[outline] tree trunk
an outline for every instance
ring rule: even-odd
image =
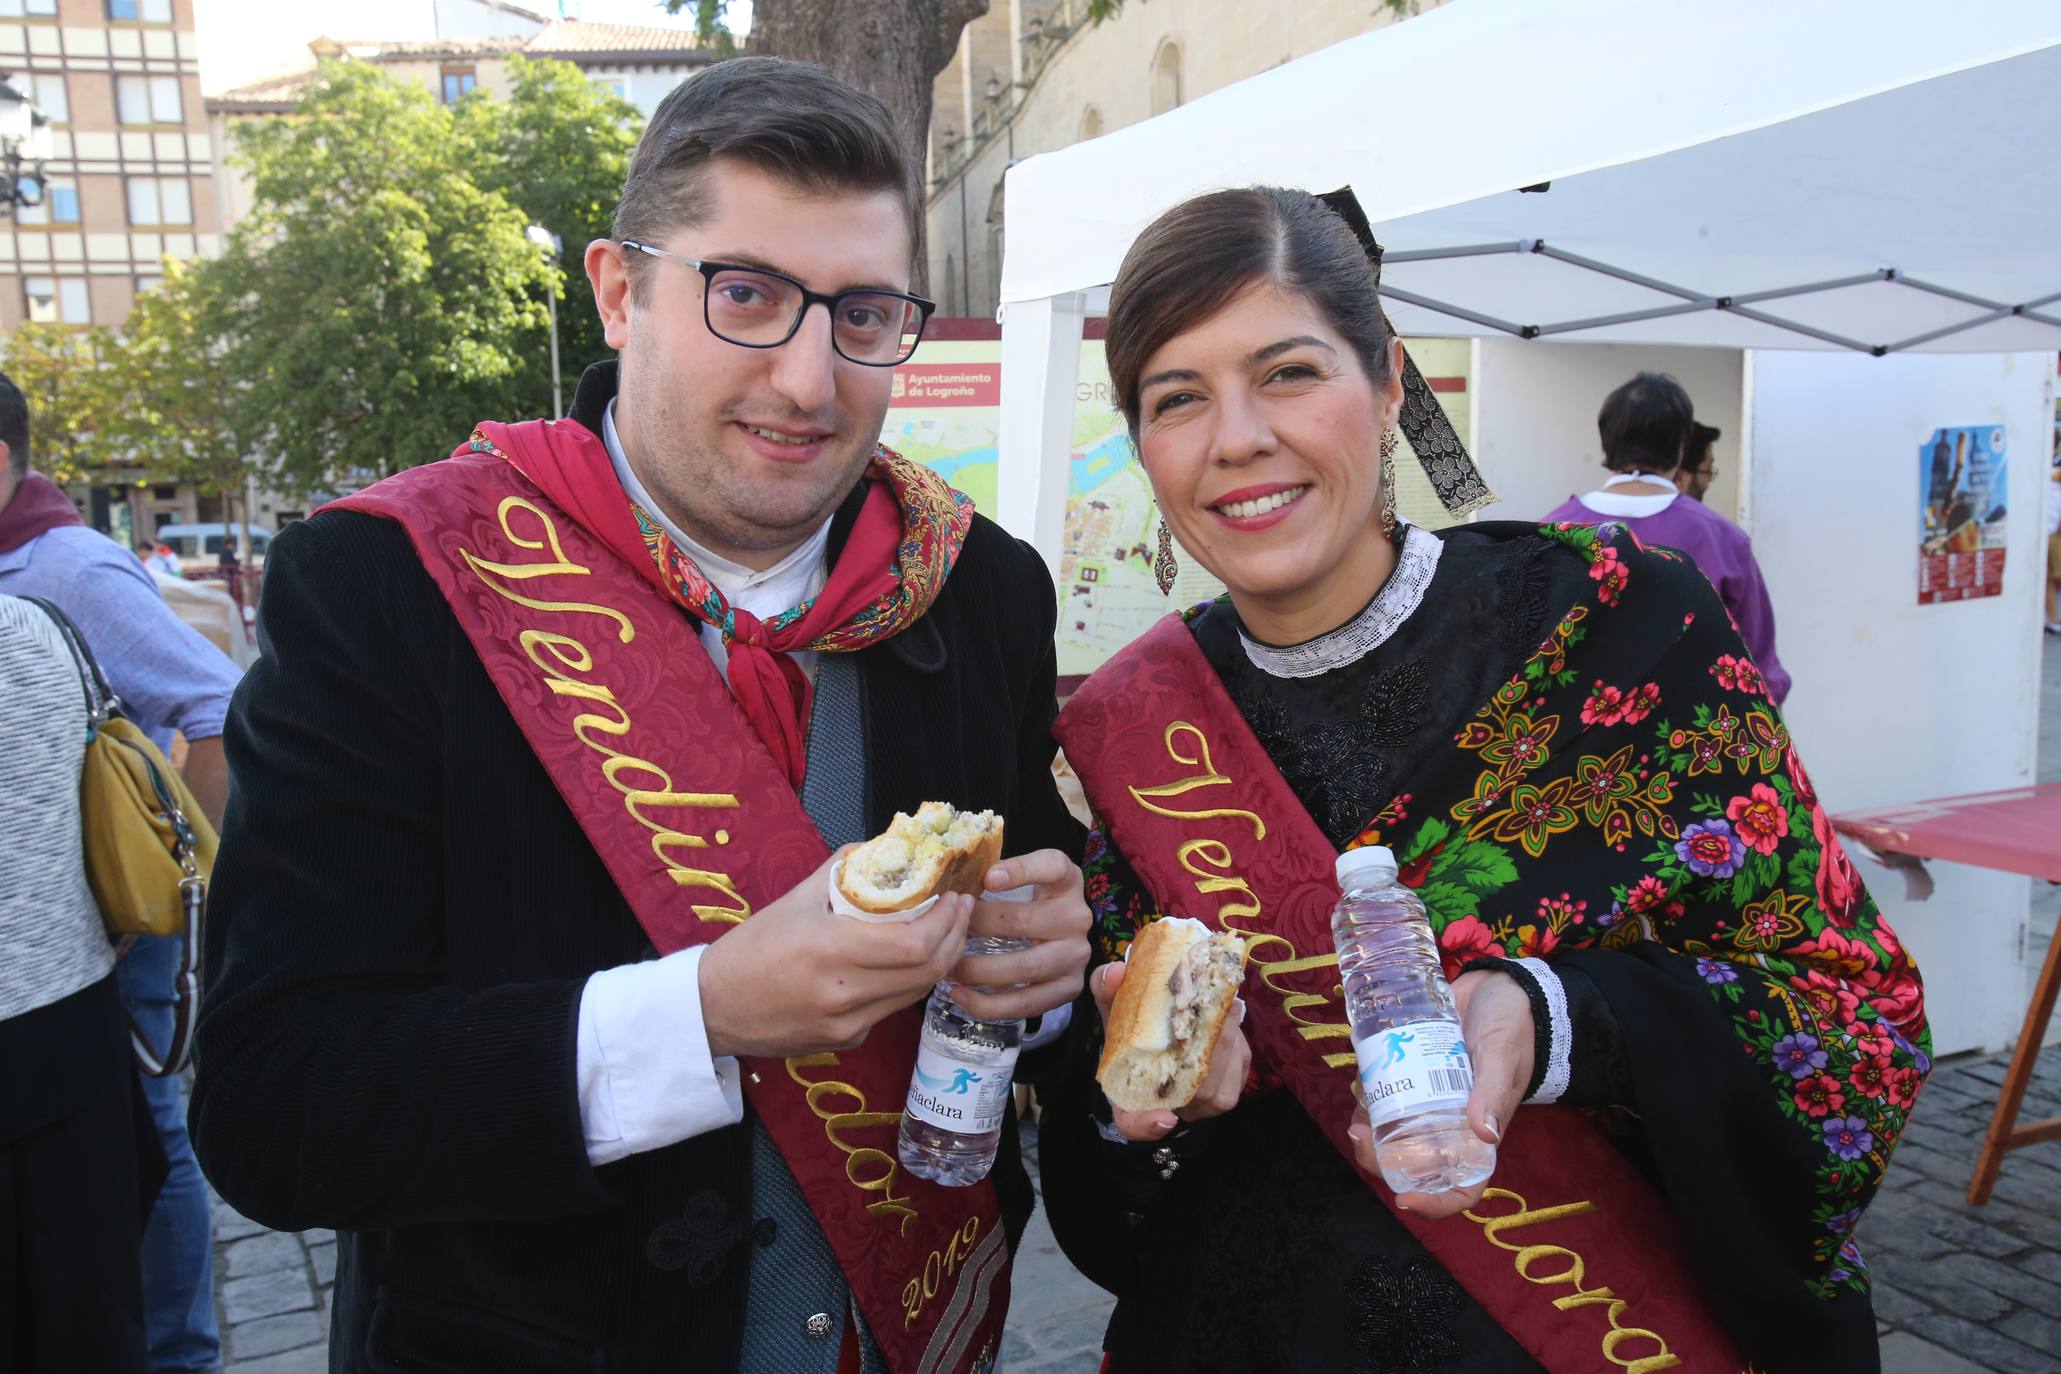
[[[964,26],[987,12],[990,0],[755,0],[748,43],[750,52],[813,61],[880,99],[899,124],[919,194],[927,193],[927,160],[934,80],[953,58]],[[913,287],[920,292],[927,290],[926,226],[920,210],[915,226]]]

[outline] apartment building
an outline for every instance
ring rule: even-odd
[[[25,320],[120,326],[138,291],[156,282],[164,255],[183,258],[214,253],[219,243],[212,145],[199,81],[192,0],[0,0],[0,70],[53,122],[54,154],[45,166],[47,191],[41,205],[15,208],[11,225],[0,220],[0,331],[10,332]]]

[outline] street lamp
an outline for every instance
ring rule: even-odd
[[[0,213],[14,206],[36,206],[43,202],[45,189],[44,165],[54,150],[54,134],[49,119],[5,76],[0,74],[0,173],[6,180],[0,187]]]
[[[562,414],[558,328],[555,303],[556,287],[554,283],[547,296],[550,324],[550,354],[552,385],[552,419],[560,418]],[[526,229],[526,236],[555,266],[560,260],[562,246],[560,236],[540,225],[532,224]]]

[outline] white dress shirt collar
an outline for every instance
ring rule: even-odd
[[[754,570],[706,549],[686,534],[664,512],[635,473],[623,452],[613,417],[613,399],[604,413],[603,439],[618,479],[629,497],[651,515],[682,550],[688,554],[732,605],[765,619],[807,601],[819,592],[827,579],[824,563],[831,521],[827,517],[802,545],[768,569]]]

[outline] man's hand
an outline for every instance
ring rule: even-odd
[[[1482,1140],[1500,1144],[1504,1127],[1520,1104],[1532,1075],[1536,1032],[1528,998],[1514,978],[1486,968],[1464,975],[1452,985],[1475,1081],[1467,1106],[1467,1121]],[[1494,1176],[1470,1188],[1437,1194],[1407,1193],[1397,1195],[1397,1205],[1423,1217],[1443,1218],[1475,1206]],[[1371,1125],[1355,1078],[1353,1089],[1356,1107],[1349,1133],[1359,1167],[1379,1177],[1380,1171],[1374,1155]]]
[[[782,1057],[858,1047],[876,1023],[927,995],[961,957],[974,899],[948,893],[920,917],[905,923],[874,923],[834,914],[828,904],[829,869],[835,857],[791,891],[709,945],[698,966],[703,1019],[712,1056]]]
[[[1033,889],[1028,901],[977,901],[968,934],[1031,941],[1031,948],[1009,953],[965,958],[948,975],[955,984],[953,996],[974,1018],[996,1021],[1021,1019],[1067,1005],[1080,995],[1090,951],[1088,936],[1091,918],[1084,896],[1082,871],[1061,852],[1047,849],[1008,859],[991,868],[984,882],[989,893],[1027,886]]]
[[[1240,1008],[1234,1007],[1223,1023],[1206,1072],[1194,1098],[1181,1109],[1132,1112],[1112,1106],[1112,1123],[1120,1134],[1134,1141],[1154,1141],[1170,1133],[1180,1121],[1196,1121],[1223,1114],[1235,1107],[1242,1094],[1251,1061],[1249,1045],[1242,1033]],[[1099,1015],[1107,1025],[1111,1004],[1127,970],[1125,964],[1111,963],[1097,970],[1091,984]]]

